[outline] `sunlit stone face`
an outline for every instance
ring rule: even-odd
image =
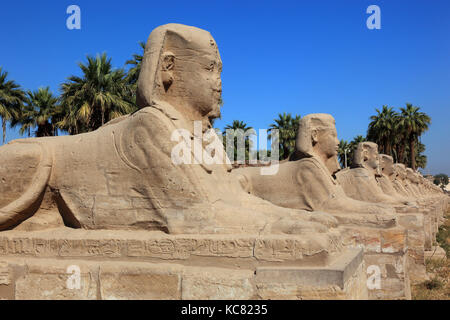
[[[379,166],[379,159],[378,150],[376,146],[371,146],[373,147],[368,148],[366,155],[367,155],[367,160],[365,161],[368,166],[373,169],[377,169]]]
[[[339,141],[337,137],[337,132],[335,127],[333,123],[329,123],[330,127],[326,129],[320,130],[318,133],[318,139],[317,146],[318,144],[318,149],[329,158],[335,156],[337,156],[338,153]]]
[[[380,155],[380,164],[382,171],[382,173],[388,176],[391,176],[393,173],[394,175],[394,167],[393,158],[389,156],[385,155]]]
[[[177,106],[187,106],[192,112],[197,113],[202,117],[207,117],[211,119],[220,117],[220,105],[222,90],[221,74],[222,70],[222,62],[215,41],[207,34],[199,36],[193,50],[184,48],[180,49],[173,45],[169,47],[170,51],[174,53],[174,66],[172,71],[173,79],[173,83],[165,94],[166,100]]]
[[[406,178],[406,168],[401,164],[394,164],[394,171],[398,179],[403,180]]]

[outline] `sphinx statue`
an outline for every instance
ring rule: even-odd
[[[205,164],[195,157],[193,164],[175,163],[172,159],[173,150],[179,141],[173,141],[174,132],[181,128],[189,133],[188,142],[194,139],[195,123],[200,123],[204,132],[211,127],[211,120],[220,116],[221,80],[222,61],[215,41],[209,32],[193,27],[175,24],[168,24],[155,29],[148,39],[138,82],[137,101],[140,111],[111,121],[95,131],[79,135],[26,139],[14,141],[0,148],[0,230],[12,229],[44,212],[60,215],[63,226],[88,229],[134,229],[163,231],[170,234],[253,233],[280,233],[297,234],[305,232],[326,232],[336,222],[333,217],[324,213],[311,214],[305,211],[282,208],[244,192],[235,178],[231,176],[231,168],[228,162]]]
[[[393,165],[394,173],[393,186],[396,191],[400,194],[406,197],[411,198],[415,197],[415,195],[411,193],[411,191],[406,188],[406,168],[404,164],[400,163],[397,163]]]
[[[336,174],[336,178],[348,196],[355,199],[363,201],[379,203],[384,203],[392,205],[403,205],[408,203],[403,199],[399,199],[384,193],[382,189],[378,184],[376,178],[382,176],[379,162],[378,145],[372,142],[360,142],[357,147],[354,156],[352,167],[340,171]]]
[[[406,186],[410,191],[416,198],[423,198],[423,194],[422,196],[420,189],[419,191],[419,178],[416,172],[411,168],[406,168]]]
[[[338,142],[334,118],[328,114],[309,114],[300,120],[295,150],[289,161],[280,163],[278,173],[274,175],[261,175],[256,167],[241,168],[233,171],[237,176],[246,191],[280,206],[311,211],[323,211],[333,213],[393,213],[393,208],[386,205],[363,202],[348,197],[333,176],[340,168],[337,158]]]
[[[414,200],[410,199],[403,195],[397,192],[393,184],[396,175],[394,168],[394,162],[392,157],[384,154],[379,154],[380,170],[380,174],[375,176],[378,184],[380,186],[384,193],[399,200],[400,202],[404,203],[408,203],[415,206]]]

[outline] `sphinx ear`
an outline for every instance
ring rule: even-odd
[[[363,149],[362,155],[363,161],[367,161],[369,159],[368,156],[368,151],[367,149]]]
[[[311,140],[313,145],[315,145],[318,141],[318,134],[317,130],[312,130],[311,133]]]
[[[172,52],[168,51],[165,51],[163,55],[162,67],[163,71],[169,71],[173,69],[175,65],[175,56]]]
[[[175,56],[173,53],[169,52],[165,52],[163,55],[162,60],[162,69],[161,73],[163,85],[166,92],[168,91],[174,80],[173,75],[173,70],[175,66]]]

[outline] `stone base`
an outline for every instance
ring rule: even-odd
[[[425,251],[425,260],[443,260],[447,258],[445,250],[439,246],[433,246],[432,250],[428,251]]]
[[[329,252],[322,248],[330,247],[325,234],[323,239],[311,239],[306,236],[287,236],[217,235],[203,236],[181,235],[172,236],[157,232],[95,231],[65,229],[36,232],[25,232],[9,231],[0,233],[0,299],[85,299],[89,300],[98,299],[221,299],[368,299],[362,249],[341,249]]]
[[[409,271],[408,267],[409,263],[407,239],[408,232],[403,227],[383,228],[376,228],[356,226],[342,226],[341,228],[347,247],[358,247],[364,249],[364,261],[367,272],[369,288],[368,289],[368,296],[370,300],[387,299],[411,299]]]

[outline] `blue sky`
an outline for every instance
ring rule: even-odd
[[[431,129],[421,139],[427,145],[428,166],[424,173],[450,173],[450,18],[450,0],[424,1],[401,0],[379,1],[352,0],[268,1],[233,0],[185,1],[86,1],[82,0],[32,1],[15,0],[1,2],[0,34],[1,38],[0,65],[9,72],[10,77],[29,90],[49,85],[56,94],[60,84],[70,75],[79,73],[78,62],[85,61],[86,55],[107,52],[116,67],[121,67],[132,54],[139,51],[138,42],[146,39],[152,30],[159,25],[172,22],[196,26],[208,30],[217,41],[224,65],[222,77],[224,105],[221,119],[215,125],[222,128],[236,118],[256,128],[267,128],[280,111],[303,115],[319,112],[332,114],[336,119],[339,138],[350,140],[358,134],[365,135],[370,116],[384,104],[400,108],[410,101],[432,117]],[[81,7],[81,30],[67,30],[66,25],[66,9],[71,3]],[[366,28],[367,8],[372,3],[381,8],[381,30],[370,30]],[[8,141],[20,137],[15,130],[7,130]]]

